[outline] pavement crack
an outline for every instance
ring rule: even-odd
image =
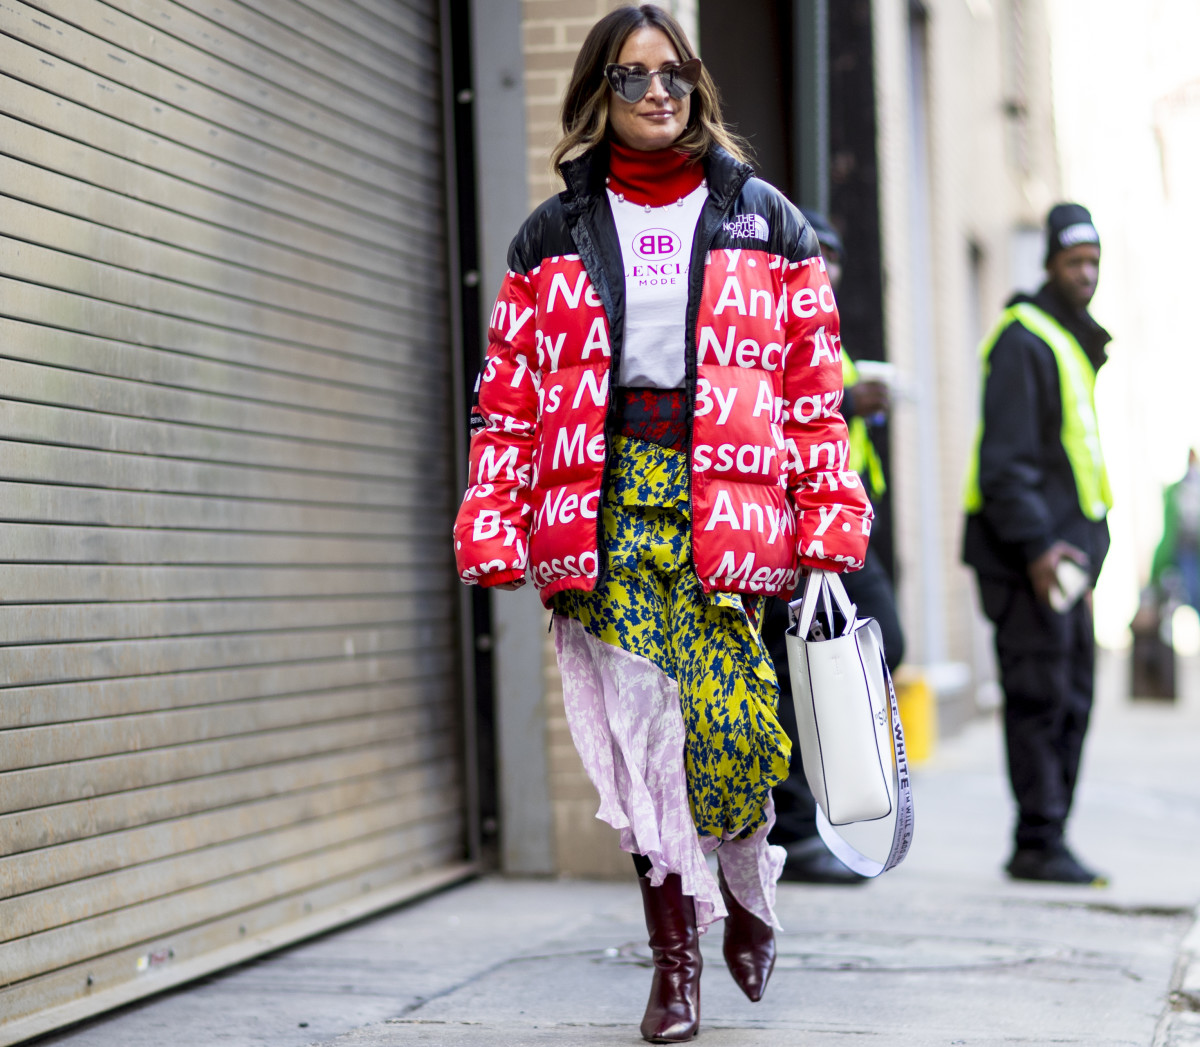
[[[1012,900],[1008,904],[1025,907],[1093,912],[1113,915],[1162,919],[1173,919],[1192,915],[1195,911],[1192,907],[1183,905],[1125,904],[1113,902],[1089,901],[1055,900]]]
[[[1123,905],[1115,903],[1085,902],[1073,904],[1085,910],[1125,916],[1172,919],[1192,915],[1193,909],[1188,906],[1158,905]]]
[[[505,959],[476,971],[457,982],[450,985],[439,991],[417,1000],[401,1008],[400,1013],[396,1017],[387,1019],[388,1022],[398,1021],[414,1013],[428,1004],[448,996],[480,981],[511,963],[512,959]]]
[[[489,1024],[481,1020],[412,1018],[394,1017],[385,1020],[384,1024],[400,1025],[451,1026],[482,1026]]]
[[[479,969],[461,980],[427,996],[421,998],[403,1007],[398,1015],[386,1020],[392,1022],[406,1020],[406,1016],[413,1014],[428,1004],[451,995],[480,981],[510,966],[543,960],[551,960],[575,957],[603,956],[605,952],[592,949],[584,950],[538,953],[506,958],[488,966]]]

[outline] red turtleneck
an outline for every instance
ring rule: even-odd
[[[674,203],[700,186],[704,176],[702,164],[673,148],[651,151],[642,151],[629,148],[614,140],[610,140],[610,155],[608,188],[635,204],[659,207]]]

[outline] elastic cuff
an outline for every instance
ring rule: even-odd
[[[525,569],[510,569],[505,571],[500,571],[489,574],[480,578],[478,584],[484,588],[490,588],[510,582],[524,579],[526,575]]]
[[[835,573],[846,574],[860,570],[866,561],[856,564],[849,564],[845,562],[813,557],[799,556],[799,565],[812,569],[830,571]]]

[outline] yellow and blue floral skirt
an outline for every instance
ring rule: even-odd
[[[784,859],[780,848],[767,848],[766,835],[774,819],[769,790],[788,774],[789,742],[776,717],[778,682],[755,623],[758,599],[704,591],[692,566],[687,456],[680,451],[619,435],[612,440],[610,473],[601,512],[606,566],[595,592],[565,591],[552,598],[568,720],[576,746],[602,801],[598,816],[620,830],[624,849],[650,858],[652,883],[673,872],[683,876],[685,892],[694,895],[701,925],[725,914],[717,888],[702,855],[715,848],[735,896],[762,918],[775,925],[773,888]]]

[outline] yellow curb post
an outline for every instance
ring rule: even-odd
[[[936,746],[938,729],[936,695],[928,680],[918,666],[900,666],[893,678],[901,721],[903,726],[908,760],[911,765],[920,765],[931,757]]]

